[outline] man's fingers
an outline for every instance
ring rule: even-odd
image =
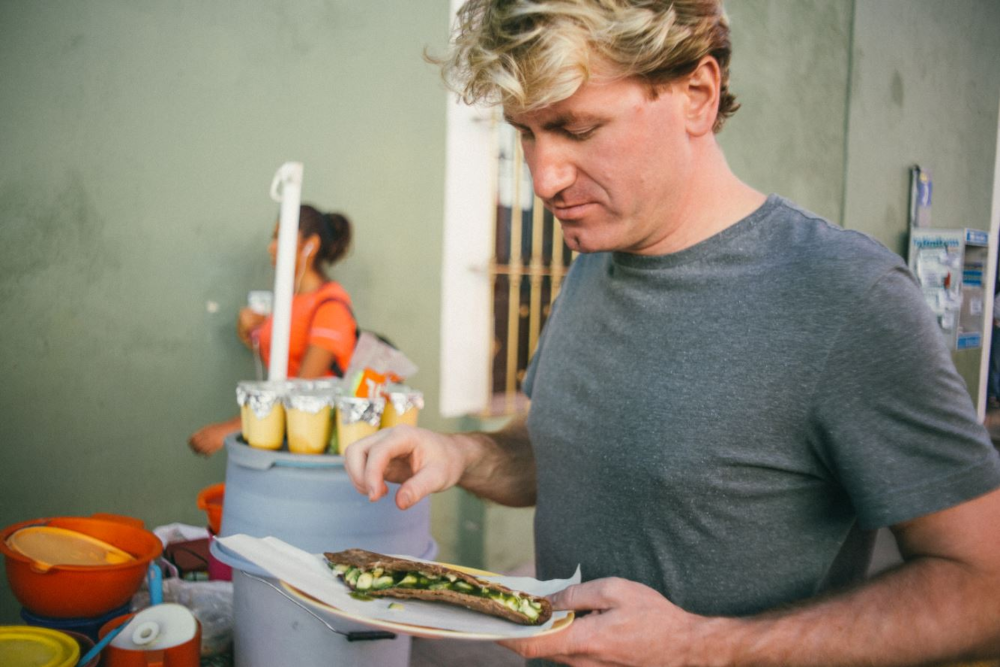
[[[401,509],[408,509],[430,494],[443,489],[445,485],[444,473],[439,469],[432,467],[425,467],[415,473],[410,479],[403,483],[396,495],[396,504]]]
[[[571,586],[549,597],[554,609],[565,610],[603,610],[613,607],[616,600],[620,597],[617,592],[617,588],[623,582],[619,579],[609,578],[607,579],[599,579]]]
[[[535,638],[500,641],[499,644],[514,651],[526,659],[545,658],[574,665],[578,662],[570,662],[570,658],[579,659],[590,651],[588,644],[594,630],[594,618],[586,617],[577,619],[565,630]]]

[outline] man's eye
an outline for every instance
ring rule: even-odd
[[[592,127],[588,128],[579,129],[573,128],[564,128],[563,131],[565,135],[571,139],[581,141],[589,138],[597,131],[598,127]]]

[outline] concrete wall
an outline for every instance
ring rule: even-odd
[[[436,415],[445,95],[436,71],[420,59],[423,48],[445,44],[449,23],[447,2],[417,3],[402,0],[209,3],[190,0],[161,3],[14,0],[0,4],[0,310],[3,332],[0,347],[0,526],[44,516],[114,512],[136,516],[152,526],[174,521],[205,524],[195,502],[197,491],[224,478],[225,455],[205,461],[187,451],[186,437],[200,425],[235,414],[234,382],[255,376],[252,356],[235,339],[234,318],[249,289],[269,288],[272,275],[266,250],[278,211],[267,192],[274,170],[287,159],[305,162],[304,200],[346,212],[356,223],[356,246],[334,273],[353,294],[361,324],[393,337],[422,369],[413,382],[428,393],[428,425],[447,427]],[[15,622],[17,607],[0,577],[0,624]],[[441,540],[448,548],[453,533],[447,525]],[[449,517],[446,497],[438,514]]]
[[[845,191],[844,225],[869,233],[895,251],[905,253],[908,198],[908,168],[915,163],[934,171],[933,226],[944,228],[970,227],[989,231],[1000,98],[1000,44],[1000,4],[994,0],[955,0],[943,3],[932,0],[858,0],[854,26]],[[952,355],[973,399],[978,401],[980,350],[965,350]]]

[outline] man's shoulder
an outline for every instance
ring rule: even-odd
[[[903,259],[870,235],[854,230],[846,229],[782,197],[771,197],[775,204],[770,218],[771,238],[778,240],[774,251],[803,274],[822,279],[834,279],[859,284],[863,284],[893,270],[907,270]]]

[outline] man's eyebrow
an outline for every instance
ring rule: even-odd
[[[574,123],[603,123],[604,119],[596,114],[585,114],[570,112],[565,112],[543,123],[542,128],[546,130],[557,130]],[[509,125],[520,128],[527,127],[522,124],[517,122],[509,115],[504,113],[504,119]]]

